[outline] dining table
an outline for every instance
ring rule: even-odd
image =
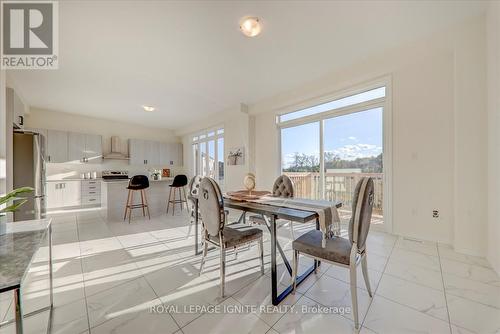
[[[291,278],[292,272],[292,268],[289,261],[278,240],[277,231],[277,221],[280,219],[300,223],[307,223],[315,221],[315,229],[320,230],[319,215],[317,212],[303,209],[291,208],[265,203],[260,203],[249,201],[236,200],[224,194],[224,208],[241,211],[239,219],[234,224],[246,223],[246,214],[251,213],[260,215],[265,218],[266,226],[270,233],[271,251],[271,283],[272,305],[278,305],[292,292],[293,288],[291,284],[279,294],[278,289],[277,254],[279,253],[288,272]],[[199,242],[198,230],[199,220],[198,199],[196,195],[188,195],[194,204],[195,244],[195,255],[201,254]],[[314,264],[301,274],[297,276],[296,284],[299,285],[320,266],[320,262],[314,259]],[[335,201],[331,204],[337,208],[342,207],[342,202]]]

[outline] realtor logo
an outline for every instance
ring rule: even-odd
[[[58,69],[58,3],[55,1],[10,1],[6,0],[1,2],[1,18],[2,16],[1,33],[2,40],[1,45],[1,65],[2,69]]]

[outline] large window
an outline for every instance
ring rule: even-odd
[[[281,137],[281,171],[294,181],[296,197],[315,199],[338,200],[344,203],[340,213],[345,219],[351,216],[352,199],[357,182],[364,176],[372,177],[375,184],[375,202],[372,223],[383,223],[384,155],[383,116],[384,114],[386,87],[379,87],[318,105],[279,116],[277,119]]]
[[[193,136],[192,139],[193,167],[194,172],[196,175],[207,176],[214,178],[222,188],[224,184],[224,128],[217,128],[203,131]]]

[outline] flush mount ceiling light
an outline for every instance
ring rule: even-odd
[[[248,37],[254,37],[260,34],[260,33],[262,29],[262,25],[260,19],[257,17],[245,17],[240,20],[240,29],[243,34]]]
[[[152,106],[143,105],[142,107],[144,111],[149,112],[155,111],[156,108]]]

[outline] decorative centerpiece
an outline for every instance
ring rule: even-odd
[[[243,184],[246,190],[235,191],[231,192],[227,192],[226,194],[229,198],[240,201],[256,200],[261,198],[270,194],[270,191],[255,191],[256,183],[256,179],[254,173],[249,173],[244,177]]]
[[[14,212],[25,203],[27,202],[27,199],[22,197],[18,197],[19,194],[32,192],[34,189],[30,187],[24,187],[15,189],[3,196],[0,196],[0,206],[6,206],[0,209],[0,235],[4,235],[6,232],[6,214],[10,212]],[[18,203],[13,203],[16,201]]]
[[[248,173],[244,178],[243,183],[249,194],[251,195],[253,189],[254,190],[256,186],[256,179],[254,174],[252,173]]]

